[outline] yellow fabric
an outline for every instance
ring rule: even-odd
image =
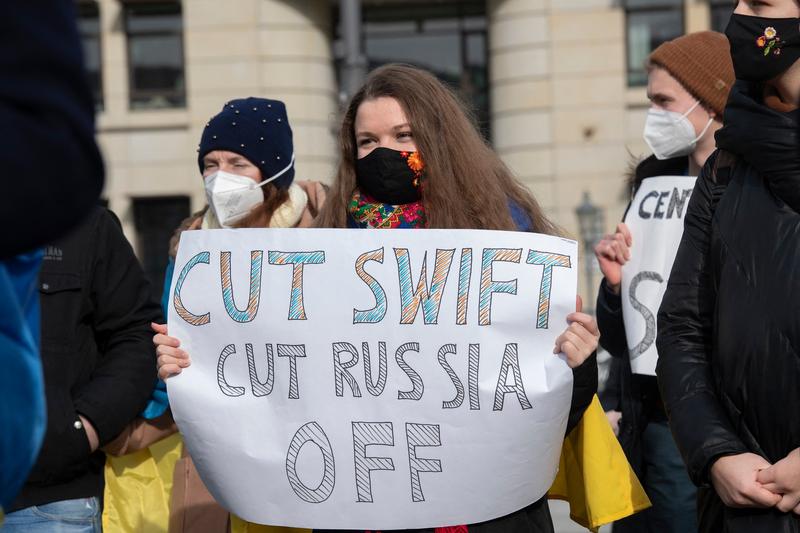
[[[231,515],[231,533],[311,533],[311,529],[304,529],[284,527],[263,525],[246,522],[232,514]]]
[[[565,439],[561,455],[558,474],[548,494],[549,498],[569,501],[571,519],[595,532],[600,526],[631,515],[651,506],[649,499],[627,460],[622,449],[609,424],[596,395],[578,424]]]
[[[175,465],[182,453],[182,437],[177,433],[152,445],[147,449],[119,457],[107,456],[105,468],[105,481],[104,504],[102,519],[103,532],[111,533],[155,533],[166,532],[168,528],[170,499]]]
[[[175,466],[182,453],[182,439],[180,434],[175,434],[152,445],[147,449],[120,457],[107,456],[105,471],[105,480],[104,507],[102,519],[103,530],[107,533],[166,533],[168,529],[170,498]],[[311,533],[311,530],[259,525],[246,522],[231,514],[231,533]]]

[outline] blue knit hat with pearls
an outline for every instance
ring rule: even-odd
[[[291,131],[284,103],[280,101],[253,97],[248,98],[232,100],[224,105],[222,111],[209,120],[203,132],[198,150],[198,163],[202,174],[204,156],[214,150],[224,150],[234,152],[243,156],[260,169],[264,180],[280,174],[273,182],[278,188],[287,189],[294,179],[294,151]]]

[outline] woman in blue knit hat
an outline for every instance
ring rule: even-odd
[[[232,228],[286,228],[311,226],[325,198],[325,190],[320,182],[295,181],[295,157],[291,129],[283,101],[251,97],[229,101],[205,126],[198,149],[198,162],[208,203],[202,210],[186,219],[176,231],[170,246],[170,261],[167,267],[162,305],[166,314],[166,306],[180,234],[186,230]],[[170,506],[169,532],[225,533],[230,530],[231,517],[228,512],[216,503],[197,474],[192,461],[185,450],[175,467]],[[123,434],[105,448],[106,452],[116,456],[133,453],[178,432],[169,408],[164,382],[160,382],[141,418],[130,425]],[[166,333],[166,325],[153,325],[157,332]],[[292,531],[288,528],[274,528],[275,531]]]
[[[207,123],[202,135],[198,151],[198,165],[204,181],[208,204],[201,213],[189,219],[183,228],[287,227],[308,226],[315,216],[323,190],[319,183],[307,182],[294,182],[295,170],[295,157],[291,130],[284,105],[281,101],[250,97],[231,101],[224,105],[222,111]]]

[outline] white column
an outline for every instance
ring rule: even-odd
[[[550,44],[551,34],[545,0],[490,0],[486,3],[489,26],[489,68],[491,83],[491,119],[493,142],[496,151],[517,176],[530,187],[540,204],[550,212],[555,206],[553,179],[552,66],[550,59]]]
[[[331,4],[328,0],[296,0],[291,2],[280,0],[257,0],[259,85],[262,96],[279,99],[285,102],[293,130],[296,156],[296,178],[328,181],[332,178],[337,158],[334,131],[337,125],[337,93],[331,46],[332,33]]]

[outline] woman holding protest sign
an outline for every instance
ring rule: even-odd
[[[680,215],[694,183],[683,176],[696,176],[715,147],[714,134],[722,125],[722,115],[734,77],[727,40],[724,35],[714,32],[697,32],[662,44],[648,58],[648,95],[652,104],[643,135],[654,153],[636,167],[631,178],[632,201],[625,216],[639,232],[635,243],[627,223],[620,223],[615,233],[607,236],[596,246],[595,253],[604,276],[597,299],[597,317],[602,335],[601,344],[616,360],[620,373],[620,406],[613,406],[622,413],[619,425],[619,439],[653,504],[652,508],[616,523],[614,532],[659,531],[680,533],[696,531],[695,490],[671,435],[652,365],[641,365],[647,350],[653,351],[653,335],[644,334],[631,343],[628,338],[631,332],[638,336],[636,328],[626,331],[626,320],[643,322],[654,318],[658,305],[656,292],[650,308],[625,308],[627,318],[623,321],[622,268],[634,257],[642,271],[655,272],[666,279],[683,225]],[[631,271],[625,298],[636,297],[637,279],[655,280]],[[679,195],[676,200],[659,204],[661,193],[675,189]],[[681,211],[670,212],[670,205],[681,206]],[[648,346],[643,346],[642,338],[649,338]],[[631,359],[639,359],[632,370]],[[654,335],[655,320],[649,327]],[[637,303],[644,299],[639,293]]]
[[[658,318],[658,378],[671,429],[693,480],[700,486],[698,504],[700,530],[711,532],[800,532],[800,371],[797,348],[800,344],[800,324],[796,313],[800,290],[797,275],[800,260],[800,153],[798,147],[800,88],[800,3],[795,0],[754,1],[739,1],[726,30],[737,80],[727,103],[723,127],[716,135],[718,151],[709,159],[699,177],[687,211],[684,232]]]
[[[309,181],[294,181],[295,159],[291,129],[284,104],[280,101],[252,97],[228,101],[219,113],[206,123],[198,149],[198,163],[209,203],[199,212],[188,218],[177,230],[170,247],[170,260],[165,277],[163,305],[165,309],[180,235],[183,231],[202,229],[235,228],[279,228],[311,226],[325,198],[325,191],[321,183]],[[174,487],[169,508],[170,531],[199,531],[211,533],[230,531],[230,514],[215,502],[195,470],[191,458],[185,452],[175,467]],[[143,416],[127,428],[120,437],[105,448],[111,455],[126,455],[143,449],[177,432],[168,404],[163,381],[158,386]],[[113,513],[122,523],[127,516],[121,508]],[[235,533],[242,522],[233,517]],[[153,325],[156,330],[166,332],[166,326]],[[287,528],[270,528],[272,532],[291,530]]]
[[[408,66],[390,65],[372,72],[364,85],[353,97],[345,113],[340,133],[340,163],[336,180],[317,224],[324,227],[392,228],[399,227],[481,229],[529,231],[557,235],[557,229],[543,214],[534,198],[516,179],[484,141],[454,95],[431,74]],[[580,304],[577,312],[565,317],[571,326],[557,338],[554,353],[565,353],[575,375],[573,401],[567,432],[577,423],[596,390],[597,372],[594,352],[599,334],[593,318],[580,312]],[[463,528],[475,532],[530,532],[553,531],[546,499],[542,499],[530,506],[508,516]]]
[[[557,234],[555,226],[545,218],[535,200],[486,144],[455,96],[431,74],[409,66],[388,65],[374,71],[354,96],[345,112],[340,133],[340,163],[335,182],[317,221],[316,226],[335,228],[449,228],[512,230]],[[597,379],[595,351],[599,334],[593,318],[581,312],[579,301],[578,310],[566,317],[569,327],[557,338],[553,353],[563,353],[574,372],[574,388],[568,431],[577,423],[596,391]],[[511,515],[484,523],[469,526],[469,531],[510,531],[541,532],[553,530],[546,499],[542,499]],[[190,364],[188,354],[179,347],[179,341],[160,331],[154,339],[159,357],[159,375],[164,378],[179,373]]]

